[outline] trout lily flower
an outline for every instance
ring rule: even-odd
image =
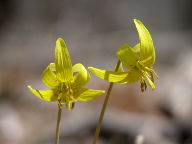
[[[140,40],[138,44],[132,48],[127,44],[125,44],[117,50],[117,56],[121,63],[119,70],[117,72],[98,69],[97,68],[89,67],[89,70],[93,72],[94,74],[100,78],[108,81],[111,82],[123,84],[131,84],[136,82],[139,81],[141,82],[141,90],[142,92],[146,90],[147,86],[146,82],[144,81],[147,81],[150,87],[154,90],[155,88],[153,73],[157,78],[158,76],[155,71],[154,72],[153,66],[155,62],[155,50],[151,36],[149,32],[145,26],[143,25],[141,21],[135,19],[132,21],[134,21],[137,31],[138,31],[139,39]],[[128,72],[124,72],[122,67],[122,63],[129,71]]]
[[[105,92],[102,90],[96,90],[84,88],[81,88],[90,80],[90,76],[88,72],[83,65],[79,63],[72,66],[72,65],[69,53],[66,45],[63,39],[59,38],[56,42],[55,53],[55,63],[50,63],[47,67],[43,72],[41,78],[43,82],[46,86],[50,88],[50,90],[38,90],[34,89],[30,86],[28,86],[29,90],[37,97],[46,101],[58,101],[59,105],[65,104],[67,109],[71,109],[76,101],[90,101],[103,94]]]

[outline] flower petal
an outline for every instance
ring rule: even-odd
[[[47,91],[33,89],[31,86],[28,86],[29,90],[35,95],[39,98],[44,100],[47,101],[57,101],[57,96],[56,91],[52,90],[45,90]]]
[[[152,89],[153,91],[155,89],[155,85],[152,81],[148,76],[144,77],[146,78],[149,85]]]
[[[96,90],[84,88],[80,88],[82,89],[79,89],[77,93],[76,92],[77,100],[86,102],[92,100],[105,93],[105,91],[103,90]]]
[[[86,69],[82,64],[78,63],[79,64],[75,64],[73,67],[73,72],[77,72],[79,73],[75,75],[74,78],[74,86],[77,87],[81,87],[85,85],[90,79],[90,75]]]
[[[133,49],[135,52],[136,53],[140,53],[140,43],[136,44],[133,48]]]
[[[138,69],[134,69],[132,70],[126,73],[128,73],[128,74],[125,80],[124,79],[125,82],[121,84],[130,84],[138,82],[141,78],[141,73]]]
[[[48,65],[47,67],[43,72],[41,76],[42,81],[43,81],[46,86],[53,89],[58,87],[60,83],[57,78],[54,72],[53,71],[53,67],[52,69],[53,64]]]
[[[110,82],[123,83],[127,77],[128,75],[128,73],[126,72],[120,72],[108,71],[95,68],[91,67],[88,67],[88,69],[92,72],[98,77],[102,79],[106,80]]]
[[[140,59],[143,63],[145,65],[150,67],[154,64],[155,60],[155,51],[153,43],[153,41],[149,32],[146,27],[142,24],[142,22],[136,19],[134,19],[134,22],[138,32],[140,41]]]
[[[50,63],[50,66],[49,64],[51,71],[56,72],[55,63]]]
[[[58,78],[59,79],[63,82],[69,81],[73,79],[72,65],[69,53],[66,45],[63,39],[59,38],[58,38],[56,42],[55,53],[55,62],[56,74]]]
[[[136,52],[135,52],[133,48],[131,48],[128,44],[124,44],[121,48],[118,49],[117,54],[118,57],[125,67],[126,67],[130,70],[134,68],[132,67],[135,67],[136,63],[139,58],[139,57]]]
[[[124,72],[124,71],[123,67],[122,62],[121,62],[117,71],[120,72]]]

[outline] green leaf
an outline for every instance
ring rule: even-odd
[[[73,72],[77,72],[77,73],[74,77],[74,84],[73,84],[76,88],[81,87],[88,83],[90,79],[90,75],[86,69],[82,64],[78,63],[79,64],[75,64],[73,67]]]
[[[29,90],[36,96],[41,99],[47,101],[57,101],[57,92],[54,90],[48,90],[42,91],[44,90],[38,90],[34,89],[30,86],[28,86]]]
[[[55,53],[55,62],[56,74],[59,79],[63,82],[71,81],[73,78],[72,65],[69,53],[66,45],[63,39],[59,38],[58,38],[56,42]]]
[[[102,79],[106,80],[110,82],[114,82],[121,83],[125,82],[126,77],[127,79],[128,73],[126,72],[120,72],[108,71],[95,68],[91,67],[88,67],[88,69],[92,72],[98,77]]]
[[[133,48],[131,48],[128,44],[124,44],[121,48],[119,48],[117,52],[117,56],[123,64],[124,66],[130,70],[134,68],[136,64],[137,60],[138,62],[139,57],[136,52],[135,52]]]
[[[51,64],[47,66],[47,67],[43,72],[41,76],[41,78],[45,85],[50,88],[54,89],[58,87],[60,83],[57,78],[54,72],[53,71],[52,65],[54,64]]]
[[[86,102],[89,101],[90,101],[100,96],[106,92],[103,90],[96,90],[84,88],[80,88],[82,89],[79,89],[77,93],[76,92],[77,100]]]
[[[145,26],[143,25],[141,21],[134,19],[134,21],[136,28],[137,29],[140,41],[140,62],[141,60],[143,64],[150,67],[154,64],[155,60],[155,51],[153,43],[153,41],[149,32]]]

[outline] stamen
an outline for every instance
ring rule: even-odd
[[[159,78],[158,74],[152,69],[148,68],[149,72],[154,74],[157,78]]]
[[[142,77],[141,82],[141,90],[142,92],[146,91],[147,87],[147,85],[144,79]]]
[[[159,78],[158,74],[151,68],[145,66],[141,63],[140,63],[138,60],[137,65],[140,70],[142,70],[153,73],[157,78]]]
[[[144,79],[144,84],[145,92],[147,89],[147,85]]]
[[[66,103],[65,101],[66,105],[65,103],[67,109],[70,110],[71,110],[71,105],[69,101],[69,100],[66,99]]]
[[[71,105],[71,109],[74,109],[75,105],[74,101]]]
[[[150,73],[151,80],[154,84],[154,79],[153,74],[151,71]]]
[[[155,88],[155,86],[152,80],[151,81],[151,76],[150,78],[147,74],[143,76],[145,77],[145,78],[152,89],[153,91]],[[147,72],[146,71],[146,73],[147,73]]]

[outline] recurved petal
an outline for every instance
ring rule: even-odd
[[[100,69],[99,69],[92,67],[88,67],[88,69],[92,72],[98,77],[105,80],[110,82],[121,83],[125,82],[126,78],[127,78],[128,74],[127,72],[120,72],[108,71]]]
[[[136,19],[134,19],[134,21],[136,28],[137,29],[140,41],[140,60],[142,61],[144,65],[148,66],[152,66],[154,64],[155,60],[155,51],[152,38],[149,32],[146,27],[142,24],[142,22]]]
[[[134,52],[136,53],[140,53],[140,43],[136,44],[133,48]]]
[[[49,64],[51,71],[56,72],[55,63],[50,63],[50,66]]]
[[[149,85],[152,89],[153,91],[155,89],[155,85],[153,81],[150,79],[148,75],[145,75],[145,79],[146,78]]]
[[[125,44],[117,50],[117,56],[121,62],[122,62],[124,66],[128,68],[130,71],[134,66],[135,68],[136,63],[139,58],[139,57],[136,52],[135,52],[133,48],[132,48],[127,44]]]
[[[96,90],[84,88],[82,88],[78,90],[76,94],[77,99],[78,101],[82,101],[86,102],[94,99],[100,96],[106,92],[103,90]]]
[[[55,53],[55,62],[56,74],[58,78],[59,79],[63,82],[69,81],[73,79],[73,76],[72,65],[69,53],[66,45],[63,39],[59,38],[58,38],[56,42]]]
[[[29,90],[36,96],[41,99],[45,100],[46,101],[57,101],[57,95],[56,91],[52,90],[44,90],[46,91],[42,90],[38,90],[34,89],[30,86],[28,86]]]
[[[41,78],[44,84],[48,87],[53,89],[58,87],[60,83],[55,74],[53,71],[52,64],[53,66],[52,62],[51,64],[47,66],[47,67],[43,72],[41,76]]]
[[[74,84],[72,84],[76,87],[81,87],[85,85],[85,84],[89,82],[90,78],[90,75],[86,69],[82,64],[78,63],[77,65],[76,63],[73,67],[73,72],[77,72],[77,73],[74,77]]]

